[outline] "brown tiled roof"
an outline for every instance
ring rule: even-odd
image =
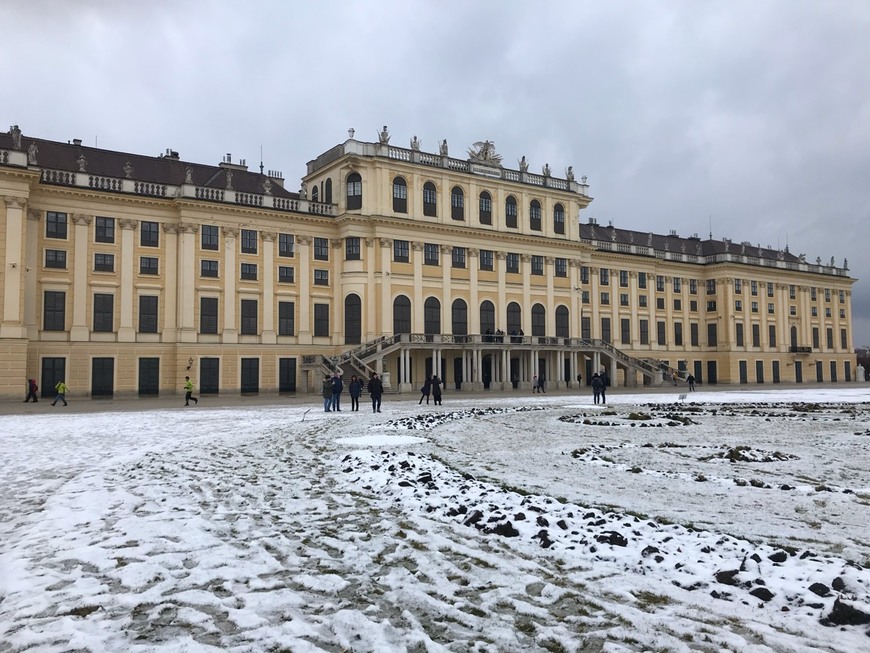
[[[35,142],[38,148],[37,163],[38,167],[75,172],[79,171],[78,158],[83,155],[86,160],[86,172],[90,174],[124,179],[126,175],[124,169],[128,161],[133,168],[130,177],[138,181],[166,185],[180,185],[184,183],[187,168],[191,170],[193,185],[219,189],[227,189],[227,168],[205,165],[176,159],[172,157],[154,157],[108,150],[69,143],[64,143],[22,136],[22,151],[27,152],[31,143]],[[266,175],[259,173],[232,168],[232,186],[234,190],[246,193],[263,194]],[[273,196],[298,200],[298,193],[291,193],[273,181],[270,188]],[[5,132],[0,132],[0,149],[12,149],[12,135]]]

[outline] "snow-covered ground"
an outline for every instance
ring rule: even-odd
[[[143,412],[45,413],[0,417],[0,653],[16,651],[380,651],[610,651],[870,651],[870,392],[854,386],[777,391],[695,392],[682,404],[672,395],[613,394],[605,407],[584,396],[499,395],[459,399],[448,393],[441,408],[387,397],[379,414],[363,400],[361,412],[324,413],[314,405],[168,409]]]

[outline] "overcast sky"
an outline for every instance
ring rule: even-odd
[[[380,126],[389,125],[393,144],[405,146],[414,134],[430,152],[446,137],[452,155],[460,157],[473,142],[489,138],[510,168],[525,154],[536,173],[545,162],[559,175],[571,164],[578,176],[587,175],[594,202],[582,215],[623,228],[715,237],[783,248],[841,266],[847,257],[851,275],[860,281],[852,288],[856,346],[870,344],[870,83],[870,2],[778,0],[603,2],[556,2],[371,0],[367,2],[155,1],[146,2],[5,0],[0,129],[18,123],[25,135],[64,141],[74,138],[109,149],[156,155],[172,147],[186,160],[216,165],[226,152],[257,167],[262,146],[264,167],[283,171],[290,190],[297,190],[307,161],[347,138],[347,128],[355,127],[357,139],[373,141]]]

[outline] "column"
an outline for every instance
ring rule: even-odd
[[[379,334],[386,336],[393,335],[393,322],[391,318],[392,304],[391,277],[391,260],[393,244],[393,239],[380,238],[378,242],[380,246],[380,292],[381,306],[380,323],[372,328],[372,337]],[[370,294],[374,303],[374,288],[372,284]],[[374,308],[371,312],[374,316]]]
[[[72,218],[74,225],[74,241],[73,245],[74,257],[73,288],[73,318],[70,335],[70,341],[87,341],[89,337],[89,327],[87,321],[87,311],[88,297],[90,290],[87,283],[87,276],[89,260],[88,251],[88,241],[89,227],[92,221],[92,215],[74,214]]]
[[[424,243],[414,240],[411,244],[414,270],[414,283],[412,303],[412,333],[420,334],[424,332],[424,310],[422,281],[423,275],[423,259]]]
[[[133,321],[135,296],[134,289],[135,255],[135,231],[138,225],[138,221],[127,219],[119,219],[120,233],[120,259],[119,263],[120,279],[120,321],[118,335],[118,342],[134,342],[136,330]]]
[[[163,225],[167,243],[167,270],[175,270],[176,279],[167,278],[167,284],[177,288],[177,323],[179,328],[178,341],[191,343],[197,341],[197,331],[195,323],[196,283],[196,234],[200,227],[192,223],[182,223],[178,225]],[[227,282],[231,278],[235,284],[236,272],[234,267],[223,270]],[[175,265],[171,265],[170,252],[175,249]]]
[[[441,316],[441,334],[452,333],[452,295],[451,288],[452,254],[453,246],[440,246],[441,255],[442,281],[442,302],[443,308]]]
[[[4,277],[4,290],[2,322],[0,322],[0,337],[7,338],[22,338],[26,336],[22,318],[22,283],[25,271],[24,230],[24,216],[25,202],[24,198],[6,197],[5,255],[6,267],[2,272]]]
[[[42,263],[40,259],[38,245],[40,233],[42,212],[31,208],[27,213],[27,221],[25,239],[25,285],[23,322],[26,337],[32,340],[38,337],[37,311],[39,304],[39,299],[37,295],[37,273]]]
[[[177,343],[179,330],[178,295],[179,297],[177,258],[178,260],[178,246],[177,229],[170,231],[163,230],[166,234],[164,250],[166,258],[164,268],[165,275],[164,288],[164,313],[162,338],[164,342]],[[128,229],[132,232],[130,236],[132,244],[135,237],[134,232],[138,225],[137,221],[129,220],[126,227],[122,221],[122,229]],[[135,249],[130,253],[132,270],[136,271]],[[122,256],[124,251],[122,247]]]
[[[481,334],[480,316],[479,295],[478,291],[479,277],[479,249],[470,247],[467,251],[470,277],[469,316],[469,334]]]
[[[343,256],[342,251],[343,239],[339,238],[331,239],[332,254],[329,261],[330,289],[332,294],[331,301],[332,308],[330,316],[330,321],[332,325],[331,336],[331,344],[342,342],[341,336],[344,326],[344,297],[342,273]]]
[[[507,331],[506,316],[506,283],[505,279],[506,269],[506,253],[502,251],[495,251],[495,265],[498,282],[498,294],[497,305],[495,308],[495,328]],[[509,342],[509,334],[505,338]]]
[[[298,245],[298,263],[297,274],[299,313],[298,344],[310,344],[312,340],[311,319],[311,246],[312,240],[310,236],[298,236],[296,240]]]
[[[275,242],[277,238],[277,232],[260,232],[263,252],[262,272],[263,288],[263,325],[261,339],[262,344],[275,344],[277,340],[277,331],[275,327],[275,282],[277,271],[275,265]]]
[[[522,254],[520,258],[521,260],[521,268],[523,281],[522,296],[522,305],[521,309],[523,329],[527,334],[532,334],[531,308],[530,273],[531,256],[528,254]]]
[[[236,286],[236,280],[238,276],[236,242],[239,232],[238,228],[224,227],[222,231],[224,238],[224,252],[223,279],[224,297],[223,308],[224,317],[222,333],[222,343],[238,343],[238,330],[236,324],[237,299]],[[307,326],[307,322],[302,322],[302,306],[300,306],[300,326]],[[300,255],[303,248],[300,247]]]

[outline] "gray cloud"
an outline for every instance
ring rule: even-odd
[[[705,234],[788,248],[824,260],[849,258],[853,276],[863,279],[853,290],[856,344],[870,344],[870,262],[860,249],[870,241],[870,56],[870,3],[819,3],[800,0],[640,3],[558,2],[547,3],[406,1],[289,3],[249,2],[68,3],[15,0],[7,7],[16,28],[4,31],[4,48],[19,55],[0,74],[6,92],[0,124],[19,123],[26,134],[61,140],[76,138],[113,149],[156,154],[171,146],[188,159],[216,163],[225,152],[257,162],[262,145],[266,166],[283,170],[292,188],[308,160],[345,138],[349,127],[368,140],[386,123],[399,144],[417,134],[427,150],[446,137],[454,154],[481,138],[492,138],[508,164],[526,154],[535,170],[546,162],[559,172],[569,165],[589,177],[595,201],[586,214],[628,228]]]

